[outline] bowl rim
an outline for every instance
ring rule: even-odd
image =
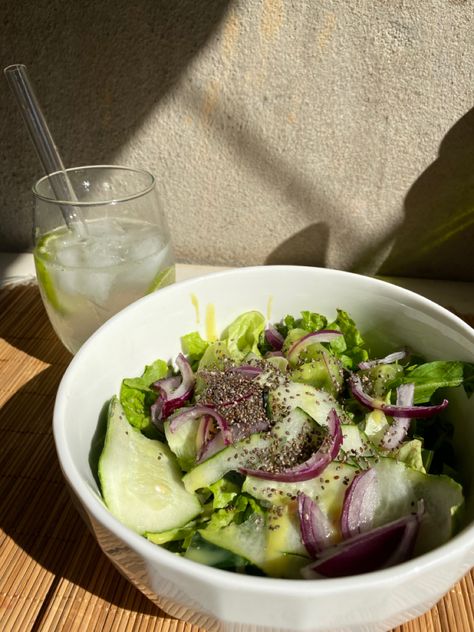
[[[53,415],[53,434],[57,455],[64,478],[91,516],[141,556],[162,566],[211,584],[217,584],[230,588],[236,588],[244,582],[252,591],[259,591],[262,595],[270,592],[276,595],[303,596],[313,594],[340,594],[349,591],[364,591],[385,584],[393,584],[397,581],[410,579],[442,566],[444,562],[451,561],[456,557],[461,559],[468,550],[474,550],[474,521],[467,525],[449,541],[433,550],[401,564],[389,568],[353,576],[313,580],[301,579],[288,579],[243,575],[212,567],[181,557],[149,541],[141,535],[132,531],[113,516],[76,470],[65,438],[64,423],[67,394],[76,367],[104,329],[110,327],[124,314],[140,308],[143,303],[163,300],[167,295],[182,291],[202,282],[211,283],[216,278],[238,276],[271,269],[277,273],[282,271],[299,272],[311,270],[316,274],[340,276],[361,279],[373,286],[384,287],[395,293],[394,299],[405,298],[415,308],[428,307],[431,314],[437,313],[455,325],[474,342],[474,330],[457,315],[433,301],[413,291],[381,279],[346,271],[308,266],[272,265],[268,266],[251,266],[220,271],[181,281],[136,301],[111,318],[88,339],[70,362],[60,382],[55,401]]]

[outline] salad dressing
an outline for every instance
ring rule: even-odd
[[[205,327],[207,340],[211,342],[215,342],[218,338],[216,324],[215,307],[213,304],[209,304],[206,306]]]
[[[197,297],[193,292],[191,295],[191,301],[196,313],[196,323],[200,325],[200,313],[199,302]]]
[[[272,319],[271,317],[273,304],[273,297],[274,296],[270,295],[267,302],[266,316],[268,321],[270,322]]]

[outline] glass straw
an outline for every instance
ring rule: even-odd
[[[14,64],[5,68],[4,73],[17,100],[32,140],[44,169],[49,178],[50,183],[56,197],[59,201],[76,200],[75,192],[68,176],[61,158],[27,74],[26,66],[22,64]],[[63,216],[68,228],[74,231],[79,237],[84,238],[87,234],[87,228],[82,218],[78,207],[69,204],[67,205],[60,205]]]

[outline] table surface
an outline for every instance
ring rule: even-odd
[[[18,283],[28,277],[15,274],[15,284],[4,285],[0,290],[0,426],[2,441],[0,457],[0,630],[25,632],[31,630],[103,631],[197,632],[201,629],[168,616],[149,601],[121,576],[102,553],[71,503],[57,461],[51,429],[52,411],[57,387],[71,357],[55,336],[44,311],[37,288],[33,283]],[[470,572],[430,611],[421,617],[396,628],[397,632],[468,632],[474,630],[474,571]],[[432,284],[414,280],[395,281],[421,292],[459,313],[474,325],[474,284]],[[178,269],[178,280],[206,273],[215,268],[180,265]]]

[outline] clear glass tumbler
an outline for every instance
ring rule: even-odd
[[[55,173],[42,178],[33,186],[34,202],[34,256],[38,283],[43,301],[54,330],[71,353],[76,353],[85,340],[105,321],[128,304],[148,293],[175,281],[175,265],[168,226],[156,189],[154,177],[146,171],[118,166],[86,166]],[[69,199],[58,199],[56,193],[61,190],[70,192]],[[65,217],[75,220],[66,224]]]

